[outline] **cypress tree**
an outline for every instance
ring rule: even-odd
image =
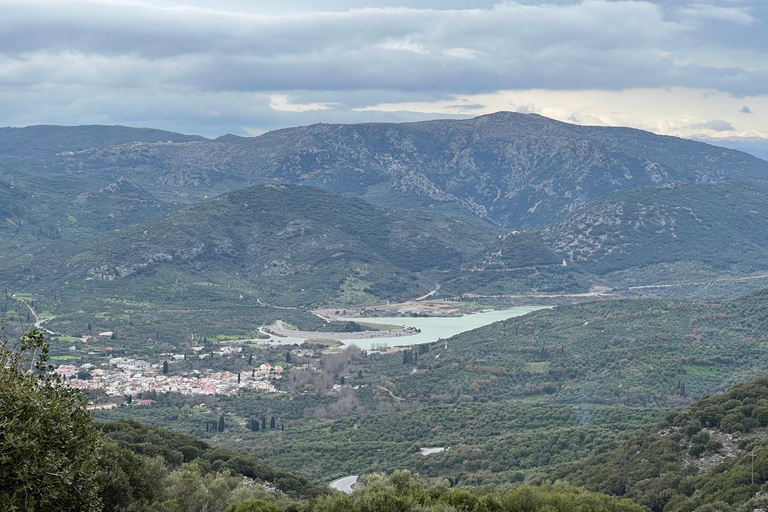
[[[218,422],[218,432],[223,432],[225,428],[225,424],[224,417],[225,416],[221,415]]]
[[[270,428],[272,429],[276,428],[276,420],[274,416],[272,416],[270,422]]]

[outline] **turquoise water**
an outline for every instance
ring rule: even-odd
[[[345,345],[354,345],[367,350],[377,347],[386,346],[390,347],[429,343],[496,322],[523,315],[537,310],[550,308],[547,306],[522,306],[509,309],[488,311],[457,317],[372,317],[342,318],[341,320],[409,326],[415,327],[421,330],[420,334],[404,337],[361,339],[342,340]],[[285,338],[276,338],[272,340],[285,344],[302,343],[305,339]]]

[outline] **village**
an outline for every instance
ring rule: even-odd
[[[62,364],[56,368],[56,372],[62,380],[63,385],[88,391],[101,391],[110,396],[129,397],[144,395],[148,392],[163,393],[175,393],[187,395],[232,395],[245,390],[266,393],[277,393],[274,381],[282,378],[283,368],[265,363],[248,371],[240,372],[201,370],[192,370],[184,375],[168,374],[169,364],[186,358],[183,354],[168,354],[168,359],[157,363],[151,363],[145,360],[122,357],[112,358],[99,367],[90,363],[79,365]],[[231,347],[228,351],[236,351],[238,347]]]

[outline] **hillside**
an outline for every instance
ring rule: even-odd
[[[0,128],[0,159],[27,158],[38,160],[55,157],[61,153],[69,154],[99,148],[130,143],[176,143],[206,140],[202,137],[175,133],[157,129],[91,125],[85,126],[64,126],[41,125],[19,128]]]
[[[768,218],[763,214],[768,208],[768,191],[744,184],[730,183],[713,185],[677,184],[651,188],[641,188],[616,192],[576,210],[561,220],[542,230],[543,236],[553,250],[565,255],[569,262],[578,262],[583,268],[602,274],[613,271],[684,261],[695,261],[713,269],[763,270],[768,268]]]
[[[94,176],[117,172],[130,177],[160,196],[201,197],[253,184],[285,182],[320,186],[335,192],[360,196],[384,206],[435,207],[452,212],[460,211],[509,227],[520,228],[547,225],[587,202],[617,190],[679,182],[702,183],[747,179],[765,186],[768,174],[768,162],[740,152],[631,129],[574,126],[538,116],[502,112],[466,120],[443,120],[401,124],[317,125],[273,131],[255,138],[228,137],[175,144],[133,141],[49,157],[43,167]]]
[[[17,262],[2,273],[3,280],[45,290],[67,280],[69,290],[92,290],[99,294],[145,301],[169,299],[163,283],[206,288],[205,295],[221,293],[255,297],[265,304],[300,305],[417,297],[435,286],[428,273],[460,266],[491,244],[497,234],[491,226],[480,222],[427,213],[417,214],[386,210],[352,198],[345,198],[319,189],[295,186],[264,186],[237,191],[176,211],[164,217],[70,245],[63,241],[49,253],[21,259],[22,271]],[[106,189],[98,197],[113,193]],[[132,187],[132,181],[118,188]]]
[[[5,245],[7,258],[16,251],[27,254],[79,244],[89,244],[88,237],[99,236],[105,232],[122,228],[164,215],[178,208],[176,204],[158,200],[131,179],[120,176],[113,181],[83,180],[68,176],[49,176],[14,178],[12,182],[0,181],[0,239]]]
[[[765,291],[736,300],[717,303],[651,300],[631,300],[599,302],[539,311],[467,332],[431,346],[430,350],[419,355],[416,364],[403,364],[395,360],[371,360],[370,372],[387,377],[406,398],[427,403],[460,402],[470,397],[473,402],[521,398],[572,403],[674,406],[761,376],[768,361],[762,345],[768,338],[768,324],[765,320]]]
[[[768,505],[765,493],[768,488],[768,438],[765,434],[768,423],[768,377],[729,389],[723,394],[706,397],[680,412],[671,415],[663,422],[622,446],[563,470],[558,475],[575,484],[630,497],[655,512],[680,512],[697,510],[752,512]],[[751,464],[754,453],[754,472]]]
[[[117,442],[119,446],[140,455],[151,457],[160,456],[170,468],[176,468],[183,464],[195,461],[207,472],[217,473],[227,471],[261,482],[272,484],[277,489],[293,497],[305,498],[328,494],[328,489],[322,486],[310,483],[305,477],[291,471],[275,468],[255,458],[219,448],[213,447],[195,437],[143,424],[135,421],[125,420],[97,425],[103,437]]]

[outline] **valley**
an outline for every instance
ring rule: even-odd
[[[273,483],[291,499],[323,495],[331,487],[349,492],[354,481],[374,489],[378,472],[397,480],[407,470],[429,484],[451,488],[492,485],[513,493],[529,484],[568,482],[653,512],[692,512],[717,500],[736,506],[755,499],[768,477],[726,496],[721,480],[743,471],[736,457],[763,438],[761,381],[768,363],[768,223],[768,163],[737,151],[631,130],[573,126],[536,116],[501,113],[468,120],[400,124],[320,125],[270,132],[259,137],[210,139],[152,131],[95,127],[0,130],[0,284],[5,335],[12,339],[34,327],[45,331],[55,372],[88,397],[90,415],[126,450],[169,458],[172,469],[206,455],[242,475]],[[713,394],[750,389],[757,399],[701,412]],[[648,465],[640,456],[650,445],[659,464]],[[690,414],[700,416],[701,429],[688,428]],[[686,447],[675,452],[659,432]],[[174,435],[185,436],[174,449],[166,446]],[[628,457],[637,470],[620,469]],[[219,474],[209,463],[202,474]]]

